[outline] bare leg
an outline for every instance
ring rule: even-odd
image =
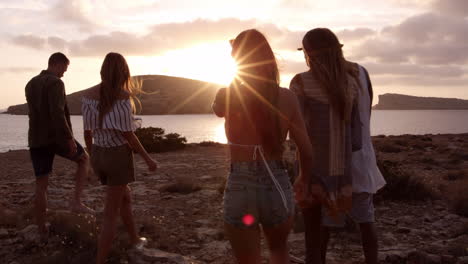
[[[256,264],[261,263],[260,233],[259,226],[247,229],[243,229],[237,228],[225,222],[225,230],[228,237],[230,241],[233,252],[236,258],[238,263],[245,264],[250,264],[248,263]]]
[[[96,263],[99,264],[105,263],[106,260],[109,253],[116,230],[117,221],[122,204],[123,198],[127,189],[127,185],[120,185],[116,186],[111,186],[107,187],[105,206],[104,213],[104,217],[98,241],[98,245],[97,258]]]
[[[372,223],[361,223],[360,225],[362,244],[365,257],[366,261],[367,264],[374,264],[378,263],[378,243],[377,234],[374,223],[370,222]]]
[[[292,227],[294,217],[292,215],[286,222],[276,227],[272,228],[263,228],[264,233],[267,241],[270,252],[270,264],[279,264],[290,263],[288,242],[287,239],[289,234]]]
[[[70,206],[72,211],[88,213],[95,213],[92,209],[84,205],[81,201],[81,195],[88,175],[89,167],[89,155],[85,152],[82,157],[77,163],[77,169],[75,177],[75,188],[74,192],[73,197],[70,202]]]
[[[320,247],[321,251],[321,258],[322,264],[325,264],[326,262],[326,257],[328,245],[329,240],[330,232],[328,227],[322,226],[321,228],[320,237],[321,243]]]
[[[44,175],[36,178],[35,201],[35,208],[34,213],[35,211],[36,224],[38,225],[39,231],[42,234],[47,234],[48,231],[46,225],[46,221],[47,199],[48,175]]]
[[[306,264],[322,264],[321,241],[321,206],[316,206],[316,207],[304,209],[302,211],[304,219],[305,230],[306,250]]]
[[[130,187],[127,186],[123,197],[122,204],[120,211],[120,215],[129,235],[130,241],[132,244],[136,244],[140,241],[140,237],[138,235],[135,224],[132,210],[131,199]]]

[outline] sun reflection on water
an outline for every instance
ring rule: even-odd
[[[226,142],[227,144],[227,139],[225,134],[224,123],[222,123],[218,125],[214,128],[214,136],[213,141],[225,144]]]

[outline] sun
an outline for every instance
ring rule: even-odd
[[[164,74],[167,75],[176,76],[216,83],[227,86],[235,76],[237,71],[237,66],[231,55],[231,48],[229,42],[225,41],[226,42],[217,42],[201,44],[188,48],[171,51],[158,58],[165,66]]]

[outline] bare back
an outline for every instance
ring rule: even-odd
[[[231,161],[249,161],[253,160],[254,152],[254,147],[236,146],[236,144],[243,145],[261,145],[261,140],[257,135],[255,127],[252,121],[248,119],[243,115],[239,113],[232,113],[225,117],[226,122],[225,123],[226,136],[229,142],[232,143],[230,147],[231,157]],[[294,124],[298,117],[299,109],[296,97],[289,89],[280,88],[278,98],[277,108],[279,117],[279,126],[281,142],[282,144],[286,139],[288,132]],[[266,151],[265,154],[266,159],[271,160],[280,160],[282,159],[281,155],[275,155]]]

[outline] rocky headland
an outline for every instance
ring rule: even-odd
[[[440,263],[453,264],[468,263],[468,151],[468,134],[453,135],[395,136],[377,136],[373,138],[380,167],[389,184],[375,197],[377,224],[380,242],[379,252],[381,263],[410,264]],[[147,172],[143,161],[137,157],[137,181],[131,184],[135,216],[140,234],[150,239],[146,250],[138,251],[128,249],[127,239],[123,228],[119,226],[119,234],[115,240],[109,263],[234,263],[231,249],[223,230],[222,213],[223,188],[229,165],[229,156],[227,146],[213,143],[190,144],[183,150],[150,155],[159,160],[160,168],[154,173]],[[51,236],[47,245],[38,246],[36,228],[32,221],[31,212],[34,189],[34,178],[27,150],[0,153],[0,262],[8,264],[39,263],[94,263],[96,245],[95,240],[102,214],[95,216],[74,214],[67,211],[67,198],[72,193],[74,165],[60,158],[55,158],[54,175],[50,178],[49,193],[49,217]],[[351,224],[344,228],[333,232],[329,250],[328,263],[337,264],[363,264],[359,233],[355,225]],[[102,213],[104,190],[91,174],[84,195],[84,202]],[[304,235],[299,218],[289,239],[293,263],[300,263],[304,256]],[[289,145],[285,157],[287,161],[292,162],[294,146]],[[266,264],[266,246],[263,240],[264,260]]]
[[[379,110],[468,110],[468,100],[452,98],[423,97],[387,93],[388,94],[379,95],[379,103],[372,108]]]
[[[141,105],[137,104],[137,113],[144,115],[175,114],[203,114],[212,113],[211,107],[215,94],[222,85],[184,78],[159,75],[145,75],[132,77],[137,81],[141,83],[143,92],[139,97]],[[71,115],[81,115],[81,99],[84,91],[80,91],[67,95],[67,100]],[[19,115],[24,115],[28,114],[27,104],[10,106],[5,113]]]

